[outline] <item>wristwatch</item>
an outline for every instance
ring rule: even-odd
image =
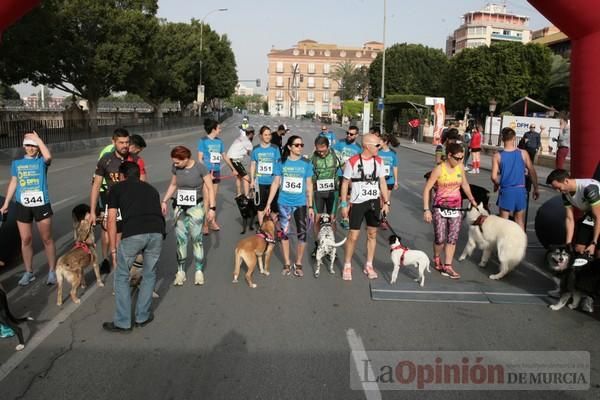
[[[390,206],[391,204],[390,200],[386,200],[388,201],[384,201],[384,204]]]
[[[213,207],[209,207],[209,211],[210,210],[216,211],[216,207],[214,205]]]

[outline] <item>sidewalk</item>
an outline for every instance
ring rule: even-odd
[[[408,140],[404,139],[400,144],[400,148],[401,147],[426,154],[431,154],[432,164],[434,160],[435,146],[429,143],[419,142],[415,144],[411,144]],[[551,187],[546,184],[546,177],[551,173],[552,169],[543,166],[535,165],[535,169],[537,173],[538,177],[538,183],[540,186]],[[480,157],[481,163],[481,169],[491,171],[492,163],[492,157],[486,153],[482,152]]]

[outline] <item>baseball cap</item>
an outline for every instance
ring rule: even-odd
[[[247,132],[254,132],[255,130],[253,126],[249,126],[244,130]]]
[[[23,140],[23,146],[29,145],[37,147],[39,147],[37,142],[31,139],[27,139],[27,138]]]
[[[282,124],[278,126],[278,130],[285,130],[283,131],[287,130],[287,128],[284,124]]]

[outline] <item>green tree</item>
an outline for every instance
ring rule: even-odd
[[[394,45],[385,50],[386,59],[385,74],[385,94],[424,94],[432,96],[439,96],[443,94],[443,78],[447,72],[448,60],[444,53],[440,50],[417,44],[402,43]],[[381,89],[381,75],[383,54],[380,53],[371,64],[369,70],[370,85],[372,89],[372,96],[379,96]]]
[[[570,106],[570,63],[568,59],[558,55],[553,55],[552,58],[551,67],[548,85],[548,89],[545,100],[546,104],[554,106],[557,110],[568,111]]]
[[[551,62],[551,53],[549,49],[537,44],[525,44],[508,42],[495,44],[489,47],[484,46],[471,49],[465,49],[451,59],[450,64],[446,77],[446,93],[448,108],[463,109],[468,106],[472,109],[486,111],[490,98],[495,98],[498,104],[497,108],[499,112],[504,107],[521,97],[528,96],[539,99],[544,99],[548,88]]]
[[[0,82],[0,99],[14,100],[18,100],[20,99],[20,95],[19,94],[12,86],[4,84],[5,83]]]
[[[156,0],[46,0],[36,9],[6,31],[0,49],[0,77],[10,83],[27,80],[35,84],[44,84],[88,100],[92,130],[97,130],[96,123],[98,100],[112,92],[127,89],[127,82],[136,80],[145,69],[144,63],[158,25],[155,15],[158,6]]]
[[[352,78],[355,73],[356,65],[349,60],[344,61],[339,63],[335,66],[331,75],[332,79],[337,82],[339,88],[335,95],[340,97],[342,101],[347,100],[353,100],[355,93],[353,93],[352,82]]]

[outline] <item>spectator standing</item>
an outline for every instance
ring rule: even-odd
[[[472,154],[472,167],[469,173],[480,173],[480,157],[481,153],[482,133],[481,135],[482,128],[482,124],[478,123],[475,128],[472,132],[469,147]]]
[[[525,143],[525,149],[527,152],[533,165],[535,162],[535,157],[541,146],[541,137],[540,133],[535,130],[536,126],[533,123],[529,125],[530,130],[524,134],[523,138]]]
[[[412,144],[416,144],[416,140],[418,136],[418,132],[420,124],[420,120],[418,118],[414,118],[408,122],[410,129],[411,134],[410,137]]]
[[[570,142],[570,131],[568,119],[564,116],[561,116],[560,121],[560,130],[559,134],[557,138],[553,139],[553,141],[557,142],[557,149],[555,163],[555,169],[564,169],[565,160],[569,152]]]

